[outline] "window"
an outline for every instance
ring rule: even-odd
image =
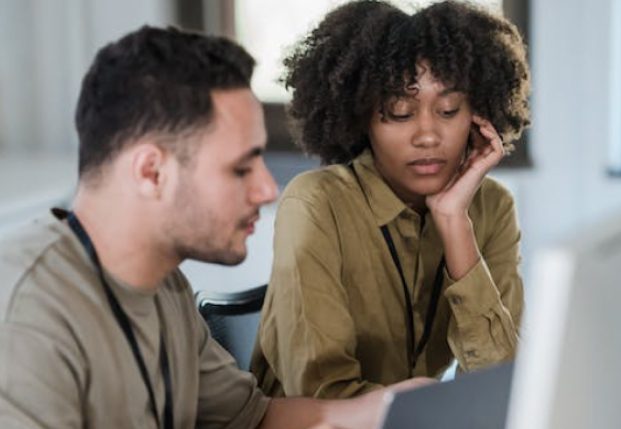
[[[290,96],[278,82],[283,70],[281,64],[289,48],[317,24],[328,11],[349,0],[316,0],[304,2],[295,2],[283,0],[205,0],[202,3],[190,0],[178,0],[179,5],[185,5],[185,15],[191,21],[201,17],[211,17],[210,21],[202,20],[204,28],[208,31],[233,36],[258,60],[253,79],[253,88],[265,105],[270,145],[271,150],[290,150],[294,148],[286,126],[284,107]],[[497,9],[501,9],[517,26],[528,41],[528,0],[476,0],[476,2]],[[516,145],[516,152],[503,160],[501,167],[506,168],[526,167],[531,165],[528,149],[526,133]],[[393,3],[407,11],[411,11],[411,2],[404,0],[392,0]],[[419,0],[414,4],[419,7],[430,3],[434,0]],[[194,22],[195,29],[199,25]],[[212,18],[219,17],[219,21]]]
[[[304,2],[295,2],[283,0],[236,0],[235,18],[237,40],[258,60],[253,81],[253,88],[261,100],[268,102],[287,102],[290,96],[277,81],[283,70],[281,63],[289,47],[315,27],[328,11],[350,0],[316,0]],[[413,11],[407,0],[398,0],[391,2],[406,11]],[[500,8],[501,0],[478,0],[477,3],[489,5],[494,8]],[[433,2],[430,0],[418,1],[417,5],[423,6]]]

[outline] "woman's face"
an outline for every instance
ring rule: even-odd
[[[458,170],[463,160],[472,123],[472,111],[465,94],[446,86],[434,78],[430,71],[427,63],[423,61],[417,65],[417,81],[404,96],[391,98],[382,109],[376,109],[370,121],[369,134],[376,167],[393,191],[406,203],[418,206],[424,202],[424,197],[441,191],[449,182]]]

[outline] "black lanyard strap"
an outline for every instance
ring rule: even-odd
[[[128,316],[122,307],[105,278],[102,267],[95,248],[88,234],[81,224],[76,215],[72,212],[65,212],[64,214],[70,227],[82,244],[96,268],[102,285],[112,311],[129,344],[138,367],[149,396],[150,407],[156,421],[158,428],[161,428],[161,420],[157,408],[153,386],[150,379],[143,356],[140,349]],[[164,429],[173,429],[172,390],[169,363],[164,340],[162,333],[160,333],[160,349],[159,362],[162,373],[165,389],[164,422]]]
[[[405,307],[407,330],[407,336],[406,357],[410,369],[413,370],[415,363],[415,358],[413,352],[415,339],[414,334],[414,321],[412,304],[410,295],[399,258],[393,241],[386,224],[380,228],[389,249],[391,256],[396,267],[402,283],[405,302]]]
[[[443,255],[436,270],[432,292],[427,312],[423,334],[414,354],[415,332],[413,310],[410,294],[397,251],[387,225],[382,225],[380,229],[388,247],[392,258],[401,280],[404,294],[407,329],[406,361],[409,365],[409,371],[413,372],[418,358],[422,352],[429,339],[436,313],[443,282],[443,272],[445,265],[445,260]],[[346,165],[352,172],[368,204],[370,204],[359,177],[354,167],[352,162]]]
[[[436,313],[443,282],[443,273],[445,262],[443,256],[436,270],[432,292],[426,315],[423,333],[414,353],[412,352],[415,341],[415,332],[413,308],[409,290],[407,284],[394,242],[386,224],[382,225],[381,231],[388,247],[392,258],[401,280],[402,284],[405,301],[405,308],[407,323],[408,342],[407,347],[407,360],[413,373],[418,358],[429,340]]]

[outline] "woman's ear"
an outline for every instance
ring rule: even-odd
[[[464,160],[467,160],[475,146],[475,141],[476,135],[478,132],[478,127],[475,123],[471,122],[470,127],[467,138],[467,142],[464,151]]]
[[[475,122],[471,122],[471,124],[468,139],[468,146],[470,152],[474,149],[479,149],[483,147],[487,144],[489,144],[488,140],[482,135],[480,129],[480,125],[476,124]]]
[[[474,145],[473,140],[473,133],[472,126],[468,134],[466,147],[465,148],[465,156],[467,157],[473,148]]]

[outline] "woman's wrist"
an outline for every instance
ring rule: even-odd
[[[431,212],[432,217],[437,230],[444,239],[444,236],[450,237],[456,234],[460,235],[471,232],[473,229],[471,220],[466,210],[465,210],[454,213],[437,213]]]
[[[477,244],[473,225],[469,216],[467,214],[459,216],[446,216],[434,217],[435,224],[443,244],[447,272],[453,280],[459,280],[465,276],[479,261],[481,256]]]

